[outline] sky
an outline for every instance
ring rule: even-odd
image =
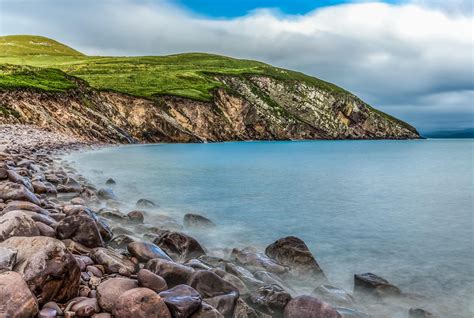
[[[386,1],[314,0],[265,0],[261,1],[239,0],[100,0],[0,0],[0,34],[31,34],[47,36],[90,55],[161,55],[185,52],[207,52],[263,61],[276,66],[297,70],[334,83],[352,92],[373,106],[412,124],[422,132],[470,128],[474,127],[474,16],[472,0],[393,0]]]

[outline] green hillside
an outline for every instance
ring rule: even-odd
[[[210,100],[212,97],[211,90],[224,85],[215,79],[215,75],[235,75],[260,74],[288,81],[302,81],[325,90],[342,94],[349,94],[335,85],[301,73],[278,68],[256,61],[237,59],[216,55],[200,53],[191,53],[163,56],[129,57],[100,57],[86,56],[55,41],[46,38],[33,36],[5,36],[0,38],[0,64],[28,65],[36,67],[58,69],[87,81],[93,88],[116,91],[136,96],[147,97],[163,94],[179,96],[200,100]],[[31,87],[46,89],[48,80],[47,74],[39,68],[19,68],[15,70],[11,66],[0,68],[0,87],[14,87],[16,79],[21,87],[28,86],[28,76],[32,76]],[[57,72],[49,71],[47,73],[55,76],[51,80],[53,89],[71,86],[69,81],[59,85]],[[40,43],[40,41],[52,44],[43,46],[41,53],[32,53],[40,49],[30,43]],[[24,50],[20,45],[7,45],[4,43],[23,43]],[[38,80],[39,72],[41,80]],[[62,49],[63,54],[59,54]]]
[[[42,36],[22,35],[13,35],[9,36],[0,36],[0,56],[26,56],[37,55],[60,56],[82,56],[83,54],[63,44],[51,39]]]

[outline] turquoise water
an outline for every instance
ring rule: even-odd
[[[98,186],[111,176],[118,182],[115,191],[124,202],[135,202],[139,198],[150,198],[160,205],[161,212],[179,217],[188,212],[196,212],[211,218],[219,225],[219,231],[211,233],[193,233],[208,247],[253,245],[263,248],[278,238],[294,234],[306,242],[333,284],[352,290],[352,274],[369,271],[384,277],[406,291],[428,295],[434,299],[438,310],[451,312],[450,317],[466,317],[473,313],[474,275],[473,152],[474,140],[417,140],[413,141],[329,141],[295,142],[244,142],[209,144],[166,144],[117,147],[71,155],[67,158],[74,161],[74,167]]]

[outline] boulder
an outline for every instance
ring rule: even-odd
[[[105,218],[116,221],[120,222],[126,220],[126,215],[123,214],[123,213],[116,209],[103,208],[98,211],[98,213],[99,215]]]
[[[34,191],[33,187],[29,178],[25,177],[22,176],[15,171],[13,170],[7,170],[7,172],[9,180],[15,183],[21,184],[25,186],[29,191],[34,192]]]
[[[343,307],[333,307],[341,316],[343,318],[372,318],[369,315],[362,312],[358,311],[354,309]]]
[[[158,293],[162,291],[167,290],[168,288],[167,284],[164,278],[161,277],[146,269],[141,269],[137,274],[138,286],[148,288]]]
[[[120,295],[116,301],[112,312],[115,318],[143,317],[150,317],[171,318],[170,311],[162,298],[152,290],[147,288],[136,288],[125,291],[122,295]]]
[[[318,282],[324,282],[327,280],[322,270],[314,257],[304,242],[300,239],[293,236],[289,236],[278,240],[268,246],[265,251],[266,255],[283,265],[289,267],[291,273],[294,277],[304,279],[312,278]]]
[[[135,271],[135,264],[132,262],[125,256],[113,250],[105,248],[95,248],[90,251],[90,256],[95,263],[103,266],[108,274],[117,273],[124,276],[128,276],[132,275]]]
[[[34,236],[40,236],[40,231],[36,223],[28,214],[21,211],[12,211],[1,216],[0,217],[0,242],[4,241],[10,237],[19,236],[29,237]]]
[[[18,250],[9,248],[4,247],[0,247],[0,273],[6,271],[11,271],[16,262]]]
[[[113,237],[113,233],[109,225],[107,220],[105,218],[96,216],[97,215],[93,215],[93,217],[95,220],[101,236],[104,242],[106,242],[110,241]]]
[[[284,290],[278,285],[266,285],[259,288],[255,291],[251,293],[250,297],[250,301],[254,304],[254,306],[262,311],[270,314],[273,316],[280,315],[287,304],[291,299],[291,295]]]
[[[19,273],[11,271],[0,273],[0,317],[34,317],[38,312],[38,305],[36,299]]]
[[[252,248],[246,248],[241,250],[234,248],[231,253],[230,259],[235,262],[235,263],[244,267],[252,272],[263,270],[269,272],[277,274],[282,274],[288,271],[287,268],[277,263],[273,260],[268,257],[264,254],[258,252]]]
[[[163,250],[154,244],[149,242],[142,241],[133,242],[129,243],[127,247],[128,251],[131,255],[135,257],[141,262],[146,262],[152,259],[159,258],[170,261],[172,260]]]
[[[57,194],[57,192],[56,188],[52,183],[39,181],[33,181],[32,184],[33,188],[35,193],[42,194],[53,194],[53,195]]]
[[[39,303],[43,304],[49,301],[54,301],[63,302],[72,298],[76,295],[79,286],[80,276],[80,267],[72,254],[67,250],[65,245],[60,241],[56,239],[48,237],[13,237],[1,243],[0,247],[4,247],[18,250],[17,261],[13,270],[21,274],[29,287],[39,299]]]
[[[245,284],[241,279],[234,275],[223,270],[219,269],[212,269],[212,271],[223,279],[231,284],[237,288],[241,297],[242,296],[243,297],[248,295],[249,294],[249,290]]]
[[[106,180],[105,184],[108,185],[115,185],[116,183],[116,181],[112,178],[110,178]]]
[[[146,263],[145,268],[158,275],[165,279],[168,287],[173,287],[182,284],[186,284],[190,277],[194,273],[194,269],[190,267],[184,265],[161,259],[153,259]]]
[[[309,296],[303,295],[305,296],[299,296],[290,300],[284,309],[283,318],[320,318],[322,317],[327,318],[342,318],[340,314],[333,308],[327,303],[321,301],[316,298]]]
[[[143,212],[138,210],[133,210],[135,211],[132,211],[127,214],[128,218],[129,221],[133,223],[143,223],[144,221],[144,214]]]
[[[420,308],[410,308],[408,314],[409,314],[409,318],[436,318],[436,316],[425,310]]]
[[[52,227],[41,222],[35,222],[37,227],[39,231],[41,236],[46,236],[55,238],[55,231]]]
[[[67,177],[63,182],[63,183],[57,186],[57,190],[58,192],[67,193],[78,193],[82,191],[82,186],[75,179],[71,177]],[[47,180],[53,183],[55,183],[55,181],[60,181],[53,178],[49,180],[47,175]]]
[[[136,207],[139,208],[152,208],[156,207],[156,204],[153,202],[149,200],[145,199],[139,199],[136,203]]]
[[[334,306],[350,306],[354,304],[354,299],[349,293],[342,289],[329,285],[321,285],[313,290],[313,295],[320,299],[329,303]]]
[[[135,242],[138,240],[134,237],[126,234],[120,234],[118,235],[113,237],[107,244],[108,247],[122,251],[127,251],[127,248],[130,243]]]
[[[30,211],[35,212],[39,214],[45,215],[49,215],[50,213],[49,211],[31,202],[27,201],[10,201],[3,210],[0,214],[4,214],[7,212],[17,210]]]
[[[159,237],[154,240],[154,243],[162,249],[172,258],[176,261],[184,262],[190,259],[199,257],[206,254],[201,246],[195,239],[190,236],[183,233],[177,232],[171,232],[167,231],[159,235]]]
[[[184,215],[183,219],[183,223],[186,228],[206,228],[215,227],[215,223],[203,216],[196,214],[189,213]]]
[[[92,217],[86,213],[78,213],[66,217],[59,222],[56,228],[56,236],[60,239],[71,239],[76,242],[81,244],[89,248],[100,247],[104,246],[104,242],[100,233],[99,227],[93,217]]]
[[[39,199],[34,195],[34,193],[27,189],[24,185],[16,183],[6,181],[2,181],[0,184],[0,199],[5,201],[12,200],[22,200],[31,202],[37,205],[41,204]]]
[[[272,318],[272,316],[268,315],[256,310],[247,304],[243,299],[239,298],[237,299],[236,305],[234,309],[233,318]]]
[[[270,285],[274,284],[278,285],[284,289],[288,292],[292,292],[294,291],[292,287],[291,287],[285,282],[276,275],[275,274],[264,271],[258,271],[254,273],[254,277],[259,280],[268,285]]]
[[[159,296],[163,298],[171,313],[172,317],[177,318],[184,318],[188,317],[200,308],[202,300],[200,294],[196,290],[189,286],[185,285],[178,285],[170,289],[159,293]]]
[[[112,189],[110,188],[102,188],[98,190],[97,195],[99,199],[104,200],[116,200],[117,198]]]
[[[393,297],[400,296],[401,292],[399,288],[391,284],[383,278],[372,273],[354,274],[354,297],[359,298],[367,298],[382,299],[388,297]]]
[[[200,308],[191,315],[190,318],[224,318],[224,315],[223,315],[216,309],[210,305],[203,301],[201,304]]]
[[[118,278],[111,278],[102,282],[97,288],[97,297],[100,307],[104,310],[108,312],[112,312],[114,305],[115,301],[125,292],[134,288],[138,288],[138,284],[137,280],[130,279],[126,278],[116,277]]]
[[[189,279],[188,285],[192,287],[199,292],[204,301],[211,305],[224,315],[229,315],[233,313],[234,308],[236,301],[239,296],[239,292],[237,288],[213,272],[205,270],[200,270],[194,272]]]
[[[266,284],[263,281],[256,279],[252,273],[244,268],[231,263],[226,263],[225,268],[226,271],[236,276],[245,283],[247,287],[251,290],[254,290]]]

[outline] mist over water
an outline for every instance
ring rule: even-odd
[[[468,317],[474,315],[474,263],[473,152],[474,140],[417,140],[413,141],[323,141],[301,142],[244,142],[209,144],[167,144],[114,147],[70,155],[66,157],[76,169],[98,187],[105,186],[105,180],[112,177],[118,184],[113,188],[120,200],[128,203],[131,210],[138,198],[151,199],[160,205],[159,213],[171,215],[181,222],[183,214],[191,212],[206,216],[219,225],[215,231],[190,232],[207,248],[228,248],[252,245],[262,250],[269,244],[283,236],[296,235],[305,241],[333,285],[352,291],[354,273],[372,272],[385,278],[406,292],[418,293],[433,298],[431,309],[453,317]]]

